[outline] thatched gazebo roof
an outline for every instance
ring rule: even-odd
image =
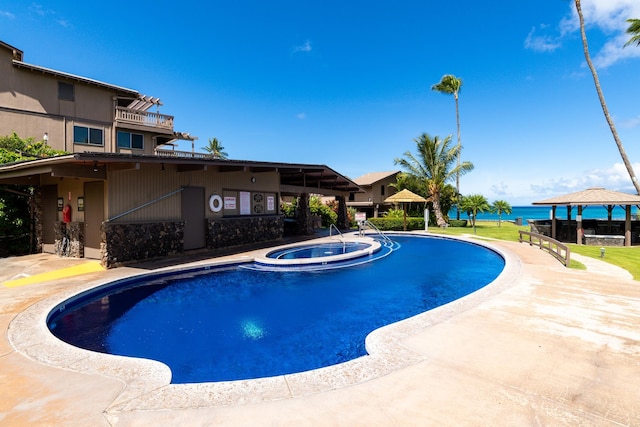
[[[399,192],[389,197],[384,200],[385,203],[390,203],[394,204],[401,203],[403,204],[404,218],[404,231],[406,231],[406,207],[405,203],[410,203],[417,202],[424,203],[428,201],[421,196],[414,193],[407,189],[404,189]]]
[[[406,203],[419,202],[423,203],[428,201],[421,196],[416,194],[412,192],[407,189],[404,189],[400,191],[389,197],[384,200],[385,203],[393,203],[391,204],[400,203]]]

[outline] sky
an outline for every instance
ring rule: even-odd
[[[81,2],[2,0],[0,7],[0,40],[23,51],[25,62],[118,85],[162,99],[161,113],[175,116],[174,130],[197,136],[195,151],[201,151],[211,137],[218,137],[231,159],[326,165],[353,179],[370,172],[400,170],[393,160],[416,150],[415,139],[424,133],[457,141],[454,98],[430,89],[447,73],[463,80],[459,103],[463,160],[473,162],[474,170],[460,179],[461,194],[482,194],[491,202],[502,199],[517,206],[592,187],[635,193],[602,111],[584,55],[573,1],[458,0],[455,4],[432,0],[381,1],[309,0],[287,1],[139,1]],[[611,116],[636,174],[640,174],[640,46],[622,47],[628,39],[626,18],[640,18],[640,0],[582,0],[590,49]],[[191,142],[182,143],[178,149],[191,151]]]

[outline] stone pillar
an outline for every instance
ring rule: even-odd
[[[344,196],[336,196],[336,200],[338,201],[337,222],[337,226],[339,230],[346,231],[344,230],[349,230],[350,226],[348,217],[347,212],[347,208],[345,198]]]
[[[314,231],[313,230],[313,226],[311,220],[311,215],[309,203],[309,193],[302,193],[298,199],[296,216],[297,224],[297,231],[299,235],[312,235]]]
[[[39,186],[35,187],[31,202],[32,203],[33,215],[32,230],[33,246],[31,249],[36,253],[41,253],[43,250],[43,203],[41,187]]]

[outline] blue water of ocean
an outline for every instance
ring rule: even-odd
[[[500,218],[504,221],[514,221],[518,218],[522,218],[523,224],[526,225],[528,220],[551,219],[551,206],[512,206],[512,213],[508,215],[503,213]],[[608,216],[606,207],[602,206],[589,206],[583,209],[583,218],[594,219],[607,219]],[[478,213],[477,219],[480,221],[498,221],[499,218],[497,214],[485,212],[483,213]],[[612,219],[625,220],[625,210],[618,205],[613,210],[612,215]],[[561,219],[567,219],[567,211],[565,206],[556,208],[556,216]],[[456,219],[456,211],[454,207],[449,213],[449,219]],[[632,217],[638,214],[638,208],[633,206],[631,211]],[[572,219],[575,219],[577,214],[577,208],[575,207],[571,211]],[[460,212],[460,219],[470,219],[465,212]]]

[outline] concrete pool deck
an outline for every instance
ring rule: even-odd
[[[401,323],[399,339],[390,344],[398,350],[380,359],[394,362],[380,376],[325,380],[334,386],[305,392],[305,375],[284,378],[283,398],[259,395],[273,390],[257,385],[247,400],[247,390],[161,384],[164,379],[151,377],[141,394],[140,373],[128,383],[113,373],[113,366],[97,366],[90,356],[65,369],[51,365],[67,350],[52,347],[46,363],[33,356],[42,344],[15,330],[39,304],[85,287],[148,271],[143,268],[126,267],[105,271],[91,271],[52,280],[28,282],[10,287],[0,284],[0,324],[4,332],[0,340],[0,383],[4,392],[0,407],[0,425],[145,426],[150,425],[291,426],[340,425],[344,426],[483,425],[582,425],[625,426],[640,425],[640,284],[624,271],[597,260],[586,259],[587,271],[566,269],[550,255],[526,244],[496,241],[490,244],[507,255],[511,267],[509,279],[456,305],[439,310],[439,321],[433,323],[410,319]],[[85,260],[66,259],[40,254],[21,257],[0,259],[0,283],[85,264]],[[360,376],[357,364],[350,369],[336,371],[342,376]],[[92,374],[76,367],[94,363]],[[371,345],[377,349],[380,339],[375,332]],[[238,259],[237,254],[219,260]],[[392,360],[402,354],[402,363]]]

